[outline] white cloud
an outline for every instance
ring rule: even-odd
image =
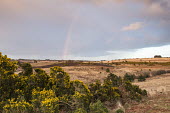
[[[162,55],[164,57],[170,57],[170,52],[169,54],[170,49],[170,45],[163,45],[165,46],[155,47],[150,47],[138,49],[134,49],[127,51],[106,51],[111,55],[107,55],[106,58],[108,60],[118,59],[131,58],[153,58],[155,54],[156,55]]]
[[[137,30],[143,27],[143,22],[136,22],[134,23],[133,23],[129,25],[122,28],[121,30],[124,31]]]

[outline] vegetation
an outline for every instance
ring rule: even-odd
[[[146,77],[141,75],[138,77],[138,81],[141,82],[146,80]]]
[[[115,105],[118,100],[123,104],[128,102],[129,100],[140,101],[142,97],[147,95],[146,90],[141,90],[137,85],[132,85],[130,81],[127,81],[111,73],[108,76],[104,81],[104,83],[97,81],[94,83],[92,83],[88,86],[81,81],[77,80],[73,81],[70,80],[70,76],[60,67],[55,66],[50,68],[50,75],[41,69],[37,69],[33,70],[30,64],[24,63],[17,65],[17,63],[10,60],[7,56],[0,53],[0,96],[1,94],[0,101],[0,112],[15,113],[29,113],[33,112],[40,113],[57,113],[61,112],[72,113],[106,113],[109,111],[106,107],[106,103],[110,103],[111,105]],[[20,67],[24,70],[20,73],[15,75],[15,72],[18,67]]]
[[[157,65],[166,66],[170,66],[170,62],[141,62],[143,61],[139,62],[125,61],[121,62],[117,62],[120,64],[130,64],[135,66],[136,65],[143,65],[152,66]],[[114,63],[113,62],[113,64],[114,64]]]
[[[106,72],[109,73],[110,71],[109,67],[108,69],[107,67]]]
[[[136,76],[135,75],[131,75],[127,73],[124,75],[124,80],[127,81],[133,82],[135,80]]]

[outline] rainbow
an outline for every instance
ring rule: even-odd
[[[62,57],[63,60],[67,59],[67,58],[69,54],[69,48],[72,34],[76,20],[78,19],[78,15],[75,15],[72,19],[71,23],[68,29],[67,36],[66,34],[66,39],[64,43],[64,48],[63,52]]]

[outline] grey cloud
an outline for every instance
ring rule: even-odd
[[[69,27],[75,15],[78,15],[78,20],[75,21],[74,29],[71,37],[71,41],[68,49],[68,53],[72,55],[83,56],[102,56],[107,54],[106,51],[111,50],[109,51],[116,50],[114,51],[132,49],[169,44],[170,42],[169,26],[167,24],[169,20],[169,14],[168,16],[169,8],[169,0],[66,0],[55,0],[51,1],[43,0],[1,0],[0,3],[0,50],[4,51],[5,53],[18,55],[19,56],[23,54],[26,56],[32,54],[40,56],[60,56],[64,48],[64,44],[67,36],[67,32],[69,31]],[[131,31],[126,34],[122,34],[120,30],[124,25],[128,25],[134,22],[141,21],[145,20],[146,17],[146,27],[149,22],[153,22],[154,25],[161,23],[163,24],[157,27],[153,26],[150,27],[148,32],[140,32],[141,28],[137,33]],[[142,18],[136,14],[142,15],[141,10],[133,10],[134,1],[140,4],[145,4],[146,9],[143,13]],[[150,8],[154,4],[158,4],[163,12],[153,14],[153,12],[149,12]],[[157,36],[150,36],[150,34],[154,34],[155,32],[159,32],[159,30],[164,31]],[[131,6],[117,4],[118,2],[123,4],[129,2]],[[133,38],[127,36],[134,33],[135,34]],[[103,3],[107,7],[99,7],[103,5]]]

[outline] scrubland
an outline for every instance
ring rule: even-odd
[[[0,102],[0,112],[16,112],[20,113],[39,112],[46,112],[67,113],[65,112],[74,113],[92,113],[96,112],[105,113],[121,113],[125,112],[130,113],[130,112],[141,113],[148,112],[155,113],[165,113],[170,111],[169,99],[170,89],[170,65],[169,58],[162,58],[156,59],[152,58],[148,59],[127,59],[108,61],[75,61],[37,60],[11,60],[4,55],[0,54],[0,95],[1,93]]]
[[[98,61],[88,62],[84,63],[87,65],[83,65],[83,63],[75,65],[66,66],[62,66],[62,67],[65,71],[69,73],[71,80],[75,80],[78,79],[88,84],[97,80],[102,80],[107,77],[107,74],[106,69],[107,69],[111,70],[109,72],[117,75],[123,77],[126,73],[131,74],[135,74],[133,75],[138,76],[147,74],[151,77],[145,79],[147,80],[146,81],[140,82],[138,80],[134,80],[133,84],[137,85],[141,88],[146,90],[148,93],[148,98],[144,101],[141,103],[137,103],[128,108],[127,109],[127,113],[132,112],[140,113],[147,112],[162,112],[170,112],[169,110],[170,106],[168,102],[170,97],[168,94],[170,94],[170,72],[169,74],[170,66],[170,58],[145,58],[141,59],[137,58],[138,59],[124,59],[108,61]],[[33,67],[46,65],[46,63],[44,63],[44,65],[41,61],[40,63],[32,63]],[[45,67],[47,68],[41,68],[43,69],[48,73],[50,72],[49,68]],[[58,63],[52,62],[47,62],[52,64],[56,64]],[[161,71],[166,71],[165,73],[161,73]],[[95,64],[99,64],[100,65],[95,65]],[[151,106],[151,104],[153,105],[155,106]]]

